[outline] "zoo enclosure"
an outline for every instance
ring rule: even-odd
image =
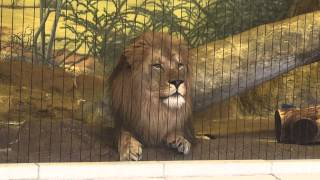
[[[117,154],[112,145],[113,124],[107,104],[100,99],[109,99],[106,93],[107,79],[121,53],[134,37],[148,31],[167,32],[184,39],[190,47],[190,54],[195,55],[193,66],[194,82],[193,86],[194,112],[193,121],[199,140],[190,155],[183,156],[163,148],[146,148],[144,154],[144,160],[204,159],[270,159],[319,158],[319,146],[315,144],[302,145],[277,143],[275,135],[274,112],[283,104],[291,104],[300,108],[314,107],[318,102],[318,63],[309,64],[316,61],[319,48],[319,32],[320,15],[317,11],[318,1],[304,1],[284,0],[269,1],[265,0],[219,0],[213,1],[185,0],[173,1],[165,0],[127,1],[123,0],[75,1],[71,0],[41,1],[24,0],[18,1],[2,0],[1,4],[0,73],[0,119],[1,125],[0,156],[1,162],[41,162],[64,161],[100,161],[117,160]]]

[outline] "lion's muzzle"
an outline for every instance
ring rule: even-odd
[[[183,80],[171,80],[173,81],[169,81],[168,93],[167,96],[162,97],[162,102],[168,106],[170,108],[181,108],[185,103],[185,99],[184,97],[186,93],[186,88],[185,84]]]

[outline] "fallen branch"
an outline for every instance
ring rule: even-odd
[[[274,23],[259,26],[242,33],[197,48],[192,50],[190,54],[194,54],[193,63],[193,71],[195,80],[193,93],[195,108],[198,109],[205,107],[211,104],[218,103],[240,93],[253,88],[260,84],[276,77],[298,67],[315,62],[320,58],[320,48],[319,44],[320,30],[320,11],[305,14]]]
[[[277,141],[280,142],[289,143],[306,144],[318,142],[320,141],[320,135],[319,131],[320,125],[320,121],[319,116],[320,118],[319,110],[320,112],[320,106],[315,106],[302,109],[293,107],[289,108],[284,108],[278,109],[275,113],[275,129]]]

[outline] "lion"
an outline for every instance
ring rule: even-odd
[[[193,127],[190,119],[192,112],[191,83],[192,83],[191,72],[191,68],[189,60],[188,48],[185,42],[166,33],[151,32],[147,32],[138,37],[134,41],[129,47],[125,49],[110,77],[112,97],[112,111],[115,118],[115,126],[118,132],[117,139],[117,143],[120,160],[141,160],[142,156],[142,146],[165,146],[173,148],[179,152],[184,154],[188,154],[194,139]]]

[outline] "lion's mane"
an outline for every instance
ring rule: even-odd
[[[138,140],[147,145],[159,145],[164,139],[169,132],[175,131],[183,132],[187,139],[192,141],[193,133],[190,117],[192,112],[191,85],[191,68],[189,60],[188,48],[182,41],[164,33],[149,32],[144,34],[135,40],[124,52],[118,62],[110,78],[112,97],[112,107],[115,118],[115,125],[118,130],[125,129],[131,132]],[[144,67],[144,63],[152,61],[152,54],[161,49],[162,56],[170,56],[172,51],[178,52],[181,59],[184,59],[188,69],[187,76],[185,81],[186,87],[185,104],[180,108],[171,108],[162,103],[158,93],[150,91],[150,84],[145,82],[147,77],[152,79],[153,73]]]

